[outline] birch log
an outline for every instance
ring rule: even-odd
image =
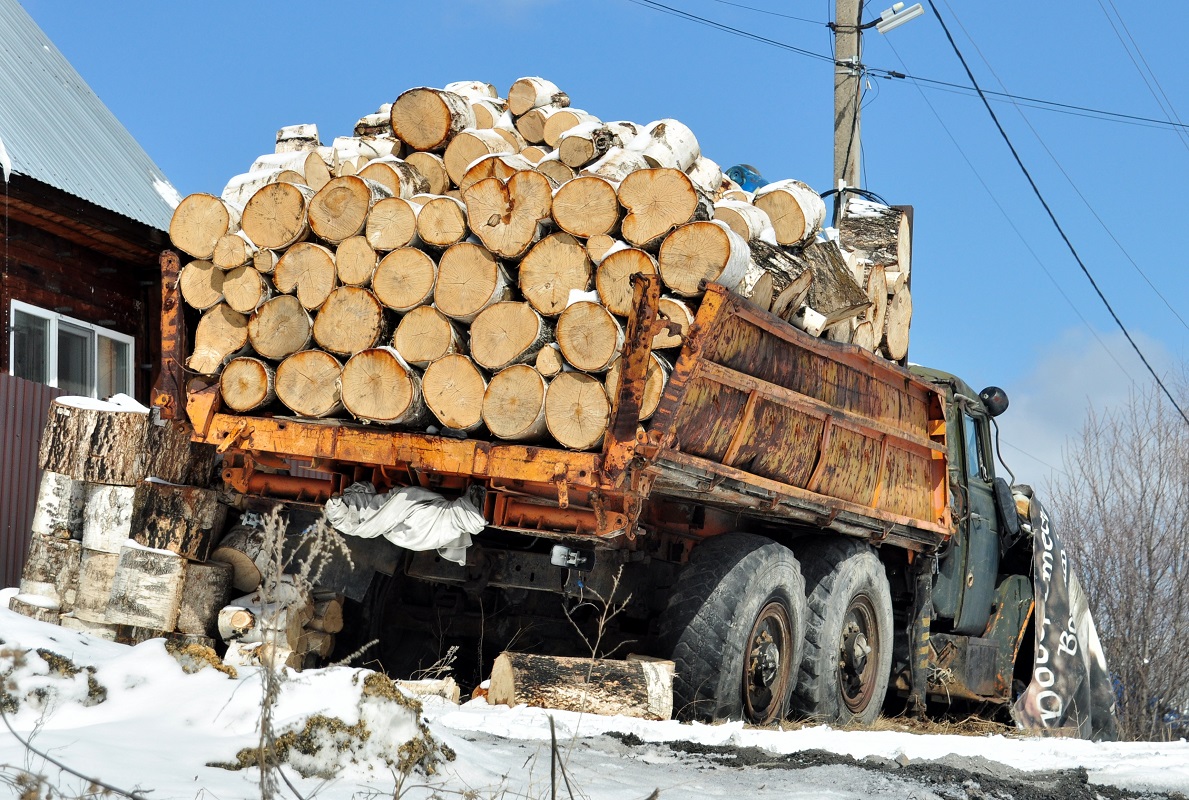
[[[482,418],[488,429],[497,438],[515,441],[533,441],[544,437],[547,431],[545,409],[547,382],[541,374],[528,365],[515,365],[505,369],[493,376],[487,387],[482,403]]]
[[[641,397],[639,420],[644,421],[652,417],[659,405],[672,368],[659,354],[654,352],[651,356],[646,372],[644,391]],[[617,357],[606,373],[605,385],[613,412],[618,406],[618,401],[622,391],[620,383],[622,374],[621,366],[623,358]]]
[[[475,363],[490,371],[497,371],[515,363],[528,363],[534,361],[538,351],[552,340],[552,330],[541,314],[528,303],[505,301],[488,306],[476,316],[470,327],[470,354]]]
[[[552,200],[552,217],[563,231],[583,239],[602,234],[611,234],[618,228],[620,209],[615,187],[607,180],[594,176],[585,176],[570,180],[557,189]]]
[[[413,152],[406,157],[406,162],[418,170],[427,183],[426,193],[441,195],[450,187],[450,179],[445,169],[444,162],[441,156],[432,153],[422,152]]]
[[[633,300],[632,276],[636,274],[649,275],[658,275],[657,261],[649,253],[636,248],[624,248],[613,252],[602,260],[596,272],[595,283],[600,302],[608,308],[612,313],[622,317],[627,317],[631,311]]]
[[[415,243],[417,239],[417,217],[421,207],[408,200],[397,197],[382,199],[371,208],[365,228],[365,236],[367,241],[376,251],[391,251]]]
[[[283,404],[299,416],[318,418],[331,416],[342,410],[341,398],[337,383],[342,371],[342,365],[334,356],[319,350],[303,350],[288,357],[277,367],[275,387],[277,395]]]
[[[402,313],[407,312],[432,301],[438,268],[432,257],[421,250],[410,247],[401,247],[390,252],[381,259],[374,272],[371,283],[376,298],[386,307]]]
[[[365,236],[357,235],[349,238],[340,243],[334,252],[337,281],[344,286],[368,287],[379,261],[379,257],[375,249]]]
[[[564,447],[575,450],[584,450],[595,447],[601,442],[608,426],[611,408],[604,386],[599,380],[582,372],[564,372],[552,380],[546,393],[545,410],[546,424],[551,435]]]
[[[393,191],[381,183],[352,175],[332,179],[310,200],[308,210],[309,226],[320,239],[337,244],[348,238],[362,233],[369,213],[374,205],[384,198],[393,196]]]
[[[200,311],[206,311],[223,300],[223,285],[225,277],[224,271],[218,268],[210,261],[198,260],[187,263],[180,272],[178,284],[183,300],[190,306]]]
[[[136,486],[112,486],[101,484],[89,483],[85,485],[85,505],[83,513],[82,546],[88,550],[117,554],[131,536],[133,512],[136,500]]]
[[[516,152],[515,148],[502,136],[493,129],[469,129],[460,132],[453,138],[443,154],[443,162],[450,180],[456,185],[461,182],[471,164],[482,156]]]
[[[746,275],[750,254],[747,242],[722,222],[718,220],[693,222],[679,226],[661,243],[657,261],[662,281],[672,291],[682,296],[691,297],[701,295],[706,282],[718,283],[731,291],[737,289]]]
[[[224,405],[238,413],[247,413],[265,407],[276,399],[275,388],[275,368],[261,359],[243,356],[233,359],[223,370],[219,378],[221,399]]]
[[[442,313],[461,322],[470,323],[482,310],[495,303],[511,299],[511,280],[503,266],[489,250],[469,242],[463,242],[455,245],[444,252],[439,262],[438,277],[434,291],[434,304]]]
[[[84,516],[86,484],[67,475],[51,471],[43,471],[30,529],[34,535],[52,536],[63,539],[78,538],[84,530]]]
[[[179,633],[209,636],[216,636],[218,632],[217,622],[219,610],[227,604],[231,594],[234,571],[230,564],[214,561],[206,563],[188,563],[183,585],[176,628]]]
[[[295,294],[305,309],[316,310],[323,304],[336,284],[337,274],[333,251],[323,245],[306,242],[301,242],[289,248],[279,259],[273,274],[273,281],[277,290],[286,294]]]
[[[196,487],[175,485],[146,480],[136,488],[131,527],[133,539],[145,547],[157,550],[165,550],[194,561],[205,561],[223,530],[227,507],[220,503],[216,491]]]
[[[258,249],[242,231],[222,235],[216,243],[211,260],[216,267],[225,271],[252,264]]]
[[[195,193],[183,198],[172,215],[169,228],[170,239],[177,248],[196,259],[206,260],[212,257],[216,245],[220,238],[226,234],[235,232],[240,226],[240,212],[238,208],[213,195],[202,193]]]
[[[385,156],[369,161],[358,173],[358,178],[375,182],[385,187],[393,197],[406,199],[414,195],[431,191],[429,182],[416,166],[395,156]]]
[[[408,426],[416,426],[424,423],[427,413],[422,394],[420,377],[400,355],[396,349],[389,347],[379,347],[363,350],[352,357],[344,366],[340,380],[343,406],[356,418],[378,423]]]
[[[273,361],[279,361],[306,348],[312,339],[312,319],[296,296],[282,295],[273,298],[263,304],[248,322],[248,340],[257,354]]]
[[[520,263],[518,275],[519,287],[526,300],[538,311],[545,316],[554,317],[560,314],[567,305],[572,291],[585,292],[590,288],[592,273],[592,264],[582,244],[569,233],[554,233],[542,239],[532,247]]]
[[[646,126],[642,136],[633,147],[641,152],[651,167],[676,169],[684,173],[692,167],[701,155],[700,147],[692,131],[682,123],[674,119],[661,119],[653,122]]]
[[[314,187],[285,183],[273,183],[260,188],[246,203],[243,213],[243,232],[260,248],[285,249],[306,238],[310,231],[307,211],[310,202],[316,193]]]
[[[388,329],[382,306],[373,293],[367,289],[356,286],[341,286],[332,291],[320,309],[313,325],[313,337],[322,349],[340,356],[348,357],[380,343]]]
[[[623,347],[624,333],[622,325],[607,308],[598,303],[587,301],[579,301],[568,306],[558,318],[556,330],[556,340],[566,361],[578,369],[588,372],[604,372]]]
[[[651,347],[656,350],[662,350],[680,347],[693,324],[695,316],[694,309],[682,299],[670,296],[661,296],[658,305],[658,316],[663,327],[655,334]]]
[[[901,361],[907,358],[912,307],[911,294],[906,286],[899,289],[888,304],[885,320],[881,347],[883,352],[890,360]]]
[[[825,219],[825,206],[818,194],[804,183],[794,180],[783,180],[766,185],[756,191],[754,204],[768,215],[779,243],[783,245],[797,245],[808,241],[817,233]]]
[[[81,546],[77,541],[49,536],[33,535],[30,540],[26,562],[23,569],[19,587],[22,594],[38,595],[52,600],[59,612],[65,613],[72,610],[77,600],[77,590],[81,565]]]
[[[262,568],[267,567],[267,555],[264,551],[265,535],[263,529],[251,526],[237,525],[229,530],[210,554],[210,561],[223,563],[232,567],[231,586],[241,592],[255,591],[260,585],[262,578]]]
[[[247,345],[247,319],[244,314],[233,310],[224,303],[220,303],[205,313],[200,320],[195,331],[193,350],[187,361],[187,367],[197,373],[207,375],[216,375],[225,363],[244,350]]]
[[[242,266],[226,272],[222,284],[224,300],[231,309],[242,314],[250,314],[272,296],[272,288],[267,278],[252,266]]]
[[[81,553],[78,590],[75,608],[73,613],[78,619],[96,623],[106,623],[105,615],[119,561],[119,554],[93,551],[84,548]]]
[[[451,353],[435,360],[426,368],[422,378],[422,391],[426,406],[441,425],[448,429],[472,432],[481,426],[484,393],[488,385],[482,373],[466,355]]]
[[[441,196],[430,199],[422,205],[417,215],[416,233],[424,243],[433,247],[447,248],[463,241],[468,236],[467,206],[461,201],[453,197]]]
[[[616,715],[655,720],[666,720],[672,718],[674,666],[672,661],[623,661],[604,659],[571,658],[504,652],[497,657],[492,670],[488,699],[489,703],[513,706],[522,704],[581,713]]]
[[[551,82],[546,79],[535,77],[523,77],[515,81],[509,90],[507,98],[508,111],[515,116],[520,116],[535,108],[551,105],[561,108],[568,107],[570,98]]]
[[[655,250],[671,231],[681,225],[695,220],[708,218],[708,208],[703,206],[698,191],[684,173],[675,169],[660,168],[637,170],[625,177],[619,186],[618,195],[621,204],[627,211],[621,226],[624,241],[642,249]]]
[[[393,344],[402,357],[412,365],[423,369],[436,360],[453,353],[465,354],[467,350],[465,338],[455,323],[448,317],[432,306],[421,306],[410,311],[401,319],[393,339]]]
[[[136,547],[123,547],[120,554],[105,615],[105,622],[147,628],[159,631],[173,631],[177,621],[185,572],[185,559],[172,553],[167,553]]]
[[[518,259],[540,238],[542,231],[541,223],[549,218],[552,205],[552,184],[544,175],[534,171],[520,171],[503,183],[492,177],[478,182],[463,192],[472,229],[489,251],[501,258]]]
[[[465,98],[452,92],[426,87],[419,87],[403,92],[393,103],[390,114],[393,133],[415,151],[439,151],[444,149],[459,132],[475,126],[474,113]]]

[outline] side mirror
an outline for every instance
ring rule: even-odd
[[[996,417],[1003,413],[1009,407],[1009,401],[1005,391],[998,387],[991,386],[982,390],[979,395],[988,413],[992,417]]]

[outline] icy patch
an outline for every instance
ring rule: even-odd
[[[182,199],[177,189],[167,182],[155,176],[151,176],[154,189],[170,208],[176,209]]]

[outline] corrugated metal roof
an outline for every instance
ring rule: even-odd
[[[24,175],[159,230],[167,231],[174,206],[165,199],[171,196],[176,204],[177,192],[157,166],[16,0],[0,0],[0,135],[14,174]]]

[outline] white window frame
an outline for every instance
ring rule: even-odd
[[[103,336],[128,346],[128,377],[126,386],[117,390],[131,396],[135,395],[135,377],[136,353],[134,337],[108,328],[90,323],[18,300],[12,299],[10,308],[9,358],[10,375],[14,375],[16,337],[12,335],[16,311],[50,321],[48,340],[48,366],[49,378],[47,385],[58,389],[58,323],[65,322],[72,326],[90,331],[92,335],[92,362],[91,367],[92,383],[89,390],[89,397],[98,398],[98,368],[99,350],[96,338]]]

